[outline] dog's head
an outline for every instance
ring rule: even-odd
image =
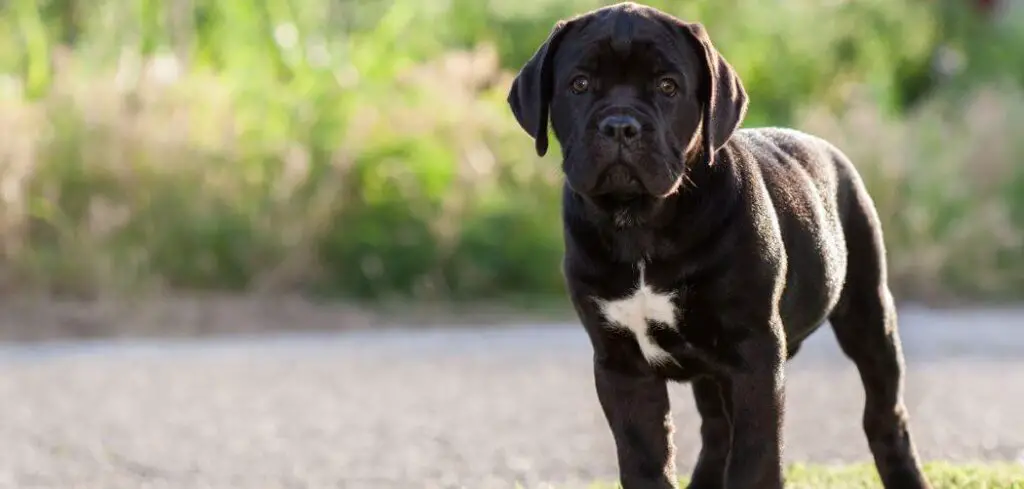
[[[511,86],[508,102],[521,127],[535,139],[537,153],[543,157],[548,147],[547,128],[549,113],[554,133],[564,151],[563,170],[570,188],[608,210],[650,206],[676,192],[683,179],[690,160],[712,165],[715,151],[725,144],[744,117],[748,97],[737,74],[712,44],[704,28],[698,23],[687,23],[655,9],[633,3],[622,3],[592,11],[556,24],[548,38],[522,68]]]

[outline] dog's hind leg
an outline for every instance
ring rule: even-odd
[[[692,389],[697,409],[701,417],[701,438],[702,446],[687,489],[719,489],[723,487],[726,467],[731,445],[732,430],[730,417],[732,410],[730,391],[727,385],[721,385],[718,380],[708,377],[701,377],[691,382]]]
[[[897,325],[897,313],[887,284],[885,254],[881,228],[872,201],[859,181],[853,187],[844,225],[848,251],[846,283],[840,300],[829,319],[842,350],[856,364],[865,390],[865,404],[863,416],[863,428],[885,489],[925,489],[930,487],[922,472],[909,427],[908,414],[903,400],[904,360]]]

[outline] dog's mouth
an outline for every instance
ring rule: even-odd
[[[618,201],[627,201],[643,195],[646,191],[645,187],[635,172],[624,163],[613,163],[599,177],[597,184],[591,193],[596,197]]]
[[[588,196],[589,200],[599,209],[603,212],[614,217],[617,225],[622,226],[638,223],[651,208],[656,198],[648,189],[639,176],[630,166],[622,162],[618,162],[610,165],[602,174],[598,180],[598,184]]]

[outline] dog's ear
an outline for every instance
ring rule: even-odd
[[[563,37],[568,28],[569,22],[560,21],[555,24],[548,38],[525,64],[513,80],[507,99],[513,113],[519,124],[535,141],[535,148],[539,156],[544,156],[548,148],[547,132],[549,107],[553,92],[553,58]]]
[[[737,73],[713,45],[704,27],[699,23],[683,23],[682,33],[692,41],[698,55],[704,57],[698,94],[702,107],[702,147],[705,163],[709,165],[713,163],[715,152],[725,144],[739,126],[745,116],[748,104],[748,96]]]

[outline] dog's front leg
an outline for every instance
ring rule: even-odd
[[[617,449],[621,485],[623,489],[675,489],[677,485],[674,458],[674,448],[671,437],[673,430],[666,382],[648,370],[625,369],[595,358],[595,379],[599,400],[612,432]]]
[[[726,471],[726,489],[779,489],[783,487],[782,463],[781,458],[784,402],[783,367],[785,356],[785,347],[782,339],[771,333],[764,333],[744,340],[737,349],[744,366],[731,376],[732,413],[733,429],[732,445]]]

